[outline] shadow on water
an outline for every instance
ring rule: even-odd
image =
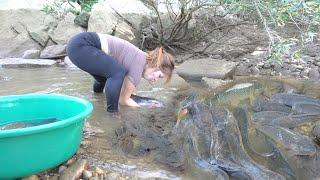
[[[94,111],[87,121],[87,126],[97,132],[94,136],[82,139],[81,154],[89,160],[91,164],[122,173],[132,177],[174,179],[192,179],[196,178],[207,179],[258,179],[259,175],[273,179],[315,179],[320,178],[320,164],[319,147],[312,139],[310,132],[320,119],[314,114],[317,110],[320,96],[320,82],[300,81],[292,79],[277,79],[237,78],[232,82],[216,90],[205,88],[201,82],[197,82],[196,86],[183,91],[177,88],[144,87],[138,91],[138,95],[155,98],[164,102],[164,107],[151,109],[145,108],[140,109],[121,107],[123,113],[121,119],[112,118],[105,112],[106,104],[104,94],[94,94],[91,89],[92,78],[87,74],[75,69],[55,68],[44,69],[1,69],[0,76],[5,78],[0,79],[1,86],[0,95],[7,95],[38,92],[45,93],[58,93],[75,96],[87,99],[93,103]],[[275,95],[281,93],[293,93],[302,94],[303,103],[291,105],[282,102],[293,102],[295,97],[287,97],[281,96],[275,100]],[[312,97],[313,99],[304,98],[305,96]],[[285,136],[281,138],[278,134]],[[265,129],[260,129],[266,125]]]

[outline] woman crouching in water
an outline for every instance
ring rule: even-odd
[[[134,107],[140,107],[134,100],[130,98],[138,85],[142,77],[149,81],[153,82],[166,77],[166,83],[170,81],[174,67],[175,67],[172,55],[168,53],[161,47],[155,49],[146,53],[127,41],[107,34],[102,34],[94,32],[82,32],[70,38],[67,45],[67,53],[69,58],[76,66],[92,75],[94,79],[93,90],[96,93],[101,93],[105,88],[105,94],[107,102],[107,111],[118,117],[119,115],[119,104]]]

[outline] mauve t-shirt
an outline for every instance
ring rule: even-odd
[[[109,55],[118,61],[119,61],[119,63],[123,65],[127,72],[127,76],[132,83],[136,86],[138,85],[142,77],[143,70],[146,62],[146,56],[147,54],[132,44],[125,40],[121,39],[117,37],[106,34],[103,34],[103,38],[106,38],[106,42],[105,40],[100,41],[103,43],[108,43],[108,55]]]

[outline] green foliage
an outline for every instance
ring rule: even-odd
[[[82,12],[90,12],[92,8],[92,6],[98,2],[100,1],[98,0],[56,0],[54,1],[49,1],[43,6],[42,11],[46,13],[46,14],[50,14],[58,18],[60,18],[62,17],[69,12],[70,12],[76,15],[80,14]]]
[[[319,30],[320,20],[320,0],[223,0],[222,3],[228,10],[228,12],[237,13],[250,14],[254,16],[259,16],[264,28],[268,34],[270,40],[269,55],[268,60],[274,60],[280,63],[282,59],[289,56],[293,59],[299,58],[298,51],[291,51],[291,46],[298,44],[302,45],[305,43],[312,42],[315,38]],[[300,33],[300,37],[289,37],[283,38],[277,30],[286,28],[290,25],[294,25]]]
[[[97,3],[98,3],[99,0],[71,0],[69,1],[76,2],[81,6],[81,12],[90,12],[92,8],[93,5]]]

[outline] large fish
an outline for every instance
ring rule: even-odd
[[[303,103],[296,103],[292,106],[292,110],[293,110],[298,113],[303,114],[320,114],[320,105],[311,104]]]
[[[291,107],[281,104],[267,100],[264,98],[260,97],[255,99],[252,105],[252,107],[255,112],[266,111],[278,111],[290,113],[292,111]]]
[[[225,103],[237,105],[240,101],[248,98],[252,98],[252,99],[256,96],[260,94],[264,91],[263,85],[255,81],[254,82],[237,84],[230,88],[222,92],[217,94],[211,99],[209,100],[211,101],[220,103],[225,104]]]
[[[281,148],[293,154],[294,155],[308,155],[313,156],[316,152],[316,148],[314,144],[309,138],[291,130],[281,127],[277,127],[269,125],[257,125],[257,129],[264,134],[269,137]]]
[[[259,122],[261,123],[259,124],[266,124],[275,126],[279,126],[287,128],[294,128],[299,126],[303,124],[309,123],[316,122],[320,120],[320,114],[300,114],[296,115],[291,115],[280,117],[273,119]]]
[[[234,160],[238,164],[239,164],[252,179],[286,179],[281,175],[275,172],[269,170],[253,161],[250,157],[246,152],[243,145],[241,137],[241,134],[235,118],[232,113],[227,110],[226,112],[226,116],[224,119],[220,119],[220,124],[224,124],[225,128],[224,133],[225,131],[226,142],[227,140],[230,151],[230,155]]]
[[[241,136],[234,118],[230,112],[224,108],[217,106],[209,106],[197,101],[192,98],[187,98],[188,101],[192,99],[194,101],[182,103],[184,108],[187,108],[187,111],[182,111],[185,116],[185,118],[179,122],[179,130],[184,129],[184,137],[189,138],[189,147],[193,147],[188,152],[194,151],[195,156],[191,156],[191,159],[200,159],[194,162],[200,165],[200,162],[206,162],[206,166],[210,166],[221,169],[227,173],[231,179],[285,179],[282,175],[268,170],[254,162],[246,153],[242,145],[240,138]]]
[[[276,111],[260,111],[262,112],[257,112],[253,114],[253,121],[257,123],[264,124],[270,124],[268,123],[274,119],[281,117],[284,117],[289,115],[290,114],[286,112]]]
[[[164,107],[164,103],[163,102],[153,98],[139,96],[137,95],[131,95],[131,97],[135,102],[141,106],[149,107],[153,108],[158,107]]]
[[[52,123],[57,121],[57,119],[55,118],[49,118],[47,119],[41,119],[31,120],[27,120],[15,122],[9,123],[2,125],[0,125],[0,130],[7,130],[23,128],[31,127],[36,126]]]
[[[251,143],[249,141],[249,131],[254,131],[252,132],[257,133],[255,128],[250,129],[250,117],[251,117],[248,111],[248,108],[246,103],[240,103],[243,104],[239,107],[238,107],[233,110],[234,115],[237,117],[239,129],[241,133],[242,140],[244,147],[249,155],[257,162],[258,162],[267,167],[271,170],[279,173],[283,175],[288,179],[295,179],[295,174],[288,162],[278,149],[275,147],[274,143],[271,142],[271,140],[267,139],[264,141],[267,145],[271,147],[271,152],[267,154],[261,154],[257,152],[251,147]]]
[[[271,96],[271,101],[287,105],[292,107],[293,105],[298,103],[313,104],[320,106],[320,100],[315,98],[300,94],[288,93],[278,93]]]

